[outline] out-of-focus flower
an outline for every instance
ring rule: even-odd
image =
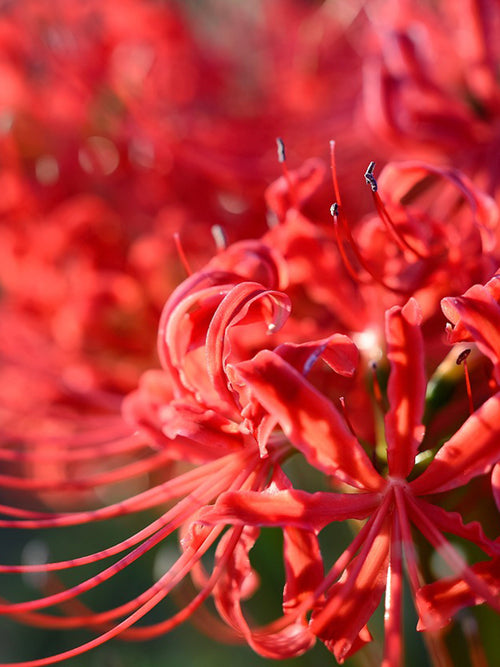
[[[280,221],[263,237],[274,247],[279,249],[288,262],[290,274],[289,292],[296,312],[303,314],[304,302],[314,318],[314,326],[330,331],[332,327],[349,334],[372,334],[372,347],[382,349],[385,310],[395,304],[401,305],[412,295],[418,298],[427,326],[427,339],[433,326],[438,340],[442,337],[442,324],[438,308],[440,300],[447,295],[459,294],[472,284],[490,278],[499,261],[499,212],[494,200],[477,188],[460,172],[423,163],[409,162],[386,164],[377,180],[371,172],[368,178],[376,214],[350,220],[344,206],[335,173],[336,167],[332,152],[332,165],[336,203],[333,210],[334,221],[312,222],[302,209],[323,179],[324,167],[320,161],[311,161],[283,176],[268,188],[266,197],[271,210]],[[359,180],[361,189],[362,175],[360,171]]]
[[[458,167],[490,194],[498,195],[499,90],[498,81],[499,49],[494,37],[500,25],[500,10],[497,2],[482,2],[474,0],[461,0],[454,2],[418,3],[398,0],[390,3],[373,3],[368,9],[374,28],[371,38],[372,50],[364,63],[365,117],[380,140],[385,141],[390,155],[412,156]]]
[[[150,366],[157,319],[167,295],[183,277],[173,237],[177,234],[193,268],[201,267],[214,252],[210,228],[221,225],[230,241],[259,235],[267,228],[262,191],[275,172],[274,137],[282,132],[299,155],[323,146],[325,133],[342,137],[341,150],[352,158],[343,162],[355,171],[360,143],[349,140],[352,110],[359,102],[361,59],[353,45],[367,27],[360,10],[337,12],[329,3],[309,8],[297,0],[253,4],[251,10],[234,9],[230,3],[204,3],[201,11],[193,11],[188,3],[159,3],[137,1],[68,3],[63,0],[6,2],[0,18],[0,69],[4,83],[0,97],[0,129],[2,201],[0,205],[0,287],[10,309],[35,316],[49,339],[81,358],[104,390],[130,391],[143,370]],[[252,50],[233,49],[239,39],[253,44]],[[347,86],[342,77],[347,61],[352,72]],[[314,138],[310,130],[312,115],[316,117]]]

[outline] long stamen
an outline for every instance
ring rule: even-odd
[[[350,276],[355,282],[365,284],[371,284],[372,280],[365,279],[357,273],[347,255],[344,248],[343,240],[340,233],[339,216],[339,208],[337,203],[334,203],[331,207],[330,211],[334,221],[334,228],[337,244],[342,260],[347,271]],[[354,250],[356,254],[355,246],[352,246]]]
[[[395,486],[396,509],[401,529],[401,534],[407,574],[414,601],[417,596],[417,592],[424,582],[420,569],[418,556],[411,533],[411,529],[406,508],[406,495],[401,487]],[[445,667],[453,667],[445,645],[439,635],[439,633],[428,631],[423,637],[430,655],[432,656],[433,664]],[[426,614],[425,610],[420,609],[419,614]]]
[[[334,221],[334,226],[337,245],[344,265],[348,273],[355,282],[362,284],[371,284],[375,282],[381,285],[386,289],[395,293],[407,295],[407,291],[392,287],[386,283],[382,277],[376,275],[364,259],[357,246],[342,208],[336,170],[335,157],[335,143],[332,139],[330,142],[330,151],[332,178],[336,202],[331,206],[330,211]],[[358,262],[370,278],[360,276],[353,266],[344,249],[344,240],[341,235],[342,230],[346,242],[352,250]]]
[[[364,175],[366,183],[371,189],[377,213],[398,246],[404,252],[409,251],[419,259],[425,259],[428,257],[421,253],[410,243],[403,236],[397,229],[393,221],[378,192],[378,184],[373,172],[375,166],[375,162],[371,161]]]
[[[471,348],[469,348],[462,351],[459,355],[456,360],[456,365],[462,365],[464,369],[465,380],[468,399],[469,409],[470,416],[474,411],[474,407],[472,397],[472,392],[471,387],[470,376],[467,362],[467,358],[471,352]]]
[[[178,256],[188,276],[192,276],[193,272],[190,266],[180,240],[180,236],[178,232],[175,232],[173,235],[174,242]]]

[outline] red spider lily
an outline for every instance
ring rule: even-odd
[[[384,665],[402,665],[401,618],[403,553],[406,561],[410,584],[416,599],[422,626],[430,630],[443,624],[458,605],[440,607],[439,583],[422,590],[423,575],[419,565],[417,544],[412,538],[411,525],[440,553],[458,577],[462,605],[485,601],[500,613],[498,560],[500,543],[486,537],[477,521],[465,525],[460,514],[446,510],[429,497],[464,486],[474,477],[486,474],[500,458],[498,443],[500,394],[496,393],[479,408],[439,450],[426,470],[413,479],[412,474],[425,434],[422,422],[425,395],[424,350],[420,328],[421,314],[416,301],[411,300],[403,307],[394,307],[386,313],[387,353],[391,369],[387,391],[389,409],[385,417],[387,476],[380,474],[370,461],[358,441],[334,406],[288,363],[273,351],[261,351],[253,360],[235,365],[232,374],[248,386],[253,396],[280,425],[288,438],[312,465],[331,477],[345,492],[320,492],[312,494],[289,489],[262,493],[229,493],[221,495],[213,508],[202,514],[203,521],[210,525],[291,526],[316,533],[329,523],[344,520],[352,510],[351,518],[365,517],[366,523],[320,584],[311,578],[307,595],[294,611],[303,618],[308,610],[313,610],[309,628],[342,661],[370,638],[365,626],[386,590],[386,639]],[[443,533],[464,537],[482,550],[493,560],[470,567]],[[309,554],[311,566],[316,557],[312,549]],[[285,553],[288,568],[294,564]],[[424,441],[427,448],[435,445]]]
[[[261,491],[280,482],[280,463],[291,453],[290,444],[279,434],[273,433],[275,422],[243,391],[235,390],[227,375],[228,364],[238,362],[238,328],[243,328],[248,338],[248,323],[264,322],[270,332],[280,327],[288,312],[287,296],[273,288],[283,286],[285,277],[280,258],[265,245],[255,242],[239,243],[217,257],[203,271],[190,277],[174,292],[165,307],[159,330],[159,352],[165,370],[146,373],[137,392],[128,397],[123,408],[125,417],[138,432],[130,437],[130,447],[153,452],[135,463],[144,472],[170,461],[197,464],[191,470],[169,478],[142,492],[100,509],[69,513],[49,513],[2,504],[1,512],[8,517],[0,521],[2,527],[25,529],[61,528],[137,513],[175,501],[174,505],[137,533],[119,543],[95,553],[58,562],[35,565],[0,565],[0,573],[57,572],[119,556],[118,561],[70,588],[26,602],[1,602],[0,611],[24,622],[46,628],[91,628],[101,635],[81,646],[48,658],[17,663],[32,667],[50,664],[81,653],[117,635],[130,639],[156,637],[187,619],[212,593],[224,616],[234,614],[227,607],[228,586],[247,593],[252,589],[248,577],[241,581],[241,565],[252,542],[253,532],[239,527],[226,533],[219,541],[210,575],[206,572],[201,559],[222,534],[219,527],[198,527],[197,516],[224,491]],[[183,534],[179,558],[154,585],[129,602],[96,614],[75,601],[76,597],[117,575],[179,528]],[[302,621],[292,621],[254,630],[240,623],[236,629],[257,651],[274,657],[293,656],[306,651],[315,640]],[[300,366],[306,359],[323,357],[332,368],[346,375],[352,375],[356,361],[356,349],[344,335],[304,345],[283,345],[279,350],[280,357]],[[200,589],[179,613],[164,621],[140,628],[131,628],[190,574]],[[64,488],[83,489],[91,485],[107,485],[128,476],[126,465],[103,475],[75,476],[69,480],[39,479],[24,485],[31,489],[47,489],[53,492]],[[287,571],[288,601],[291,606],[303,593],[301,573],[295,566]],[[292,529],[287,533],[291,551],[297,551],[301,542],[308,546],[316,539],[309,532]],[[73,603],[73,611],[62,617],[40,611],[58,604],[69,610],[68,603]],[[72,450],[75,459],[85,453],[77,446]],[[256,438],[247,430],[249,422],[256,426]],[[9,478],[16,488],[22,488],[22,482]],[[102,443],[98,441],[93,448],[95,456]],[[85,450],[92,449],[92,443],[87,441]],[[123,456],[126,447],[117,448]],[[65,457],[56,455],[59,464]],[[214,620],[208,626],[218,628]],[[261,278],[261,284],[250,278]]]
[[[42,400],[33,399],[40,412],[16,431],[6,403],[7,438],[26,440],[26,454],[12,446],[12,473],[3,477],[3,487],[46,498],[68,491],[72,494],[150,473],[159,476],[158,486],[101,509],[69,514],[49,514],[31,508],[3,505],[5,527],[27,528],[62,527],[134,513],[175,500],[177,504],[143,530],[114,546],[87,556],[44,565],[2,566],[5,573],[65,570],[133,550],[100,573],[66,590],[27,602],[5,603],[0,610],[43,627],[92,627],[101,633],[98,639],[65,654],[25,664],[42,665],[77,654],[118,634],[132,638],[156,636],[188,617],[211,595],[231,630],[265,656],[286,657],[304,652],[318,635],[342,657],[368,640],[364,625],[380,598],[390,552],[394,588],[400,580],[399,531],[405,543],[414,592],[420,584],[414,547],[409,542],[409,520],[419,524],[418,511],[431,512],[406,481],[423,434],[420,425],[424,390],[420,313],[413,301],[388,312],[386,336],[392,371],[388,392],[392,407],[386,418],[389,475],[386,479],[375,468],[353,434],[362,418],[349,422],[302,376],[315,377],[314,361],[321,358],[340,375],[353,375],[358,353],[350,340],[340,334],[325,336],[341,317],[341,303],[332,308],[327,317],[313,319],[295,292],[301,273],[304,281],[314,256],[289,230],[313,227],[298,210],[317,185],[321,169],[315,162],[301,173],[286,172],[270,192],[270,202],[284,219],[264,240],[237,243],[220,252],[205,268],[193,274],[175,290],[165,306],[159,325],[158,351],[163,370],[146,372],[137,391],[126,399],[123,409],[127,422],[142,435],[134,437],[118,420],[110,427],[107,413],[92,392],[100,387],[99,376],[78,401],[78,391],[48,373],[48,367],[63,368],[78,362],[78,355],[67,354],[54,365],[54,353],[47,354],[40,372]],[[224,492],[256,494],[265,504],[276,491],[307,501],[308,495],[292,489],[281,471],[281,463],[298,448],[315,468],[363,492],[335,499],[342,518],[369,518],[374,531],[367,529],[323,582],[319,576],[321,565],[314,514],[310,524],[283,523],[287,583],[283,619],[262,628],[250,628],[241,611],[241,600],[251,591],[254,579],[247,553],[258,537],[250,521],[219,540],[221,526],[196,528],[198,520],[212,517],[210,508]],[[414,164],[386,170],[392,201],[375,200],[386,236],[394,234],[394,266],[421,264],[423,268],[411,287],[436,300],[431,279],[438,260],[424,254],[432,234],[421,236],[420,222],[441,233],[435,195],[429,195],[422,208],[401,205],[418,183],[436,173],[446,186],[437,190],[454,213],[457,247],[442,270],[444,285],[461,285],[446,273],[462,260],[472,275],[487,275],[492,260],[482,250],[496,251],[495,205],[456,174]],[[185,533],[182,554],[159,582],[129,603],[98,614],[81,607],[65,619],[40,613],[40,609],[73,601],[77,596],[119,573],[178,529]],[[190,574],[200,590],[176,617],[145,630],[130,627]],[[433,525],[423,524],[422,532],[436,547],[444,544],[440,530],[455,532],[481,544],[488,553],[497,553],[487,538],[462,525],[454,515],[449,520],[433,513]],[[335,580],[344,571],[363,574],[366,617],[353,621],[358,609],[346,604],[341,623],[338,606],[347,595]],[[42,453],[34,451],[38,423],[44,424],[45,441],[54,450],[52,470],[37,471],[35,479],[20,479],[19,472],[27,462],[42,463]],[[375,280],[367,294],[361,273],[360,292],[369,303],[368,295],[384,293],[389,301],[403,299],[398,290]],[[472,568],[464,579],[476,601],[491,598]],[[371,264],[386,269],[370,247],[372,236],[361,224],[359,238]],[[392,614],[388,629],[388,652],[397,655],[398,612]],[[200,561],[218,539],[216,564],[210,574],[205,573]],[[107,459],[104,472],[97,452],[114,436],[116,459]],[[330,615],[339,616],[338,629],[348,627],[350,639],[343,645],[330,627]],[[72,429],[75,412],[83,404],[89,418],[76,436]],[[276,382],[280,399],[271,404],[260,393],[258,382],[272,394]],[[105,432],[88,433],[98,407]],[[291,405],[304,407],[286,421],[282,411],[288,396]],[[365,412],[371,400],[360,383],[354,383]],[[61,404],[69,408],[65,427],[52,411]],[[169,475],[180,462],[197,467],[177,477]],[[443,259],[440,233],[435,233],[436,257]],[[285,291],[290,291],[299,313],[290,317],[290,299]],[[368,317],[352,326],[360,332],[372,321]],[[379,318],[386,307],[384,302],[371,306]],[[313,607],[315,620],[308,626],[304,613]],[[13,345],[10,365],[23,355]],[[363,537],[366,552],[375,549],[373,557],[361,558]],[[431,612],[438,614],[432,606],[421,616],[428,625]],[[455,205],[458,193],[471,209]],[[407,186],[398,187],[400,173],[407,175]],[[347,240],[351,242],[345,218],[341,220]],[[313,294],[317,281],[302,286]],[[401,347],[406,363],[396,361]],[[457,570],[457,558],[452,550],[451,560]],[[346,273],[336,280],[340,290]],[[66,447],[54,447],[64,437]],[[468,252],[480,262],[467,261]],[[328,522],[341,516],[326,514]],[[92,466],[81,465],[93,456]],[[259,351],[253,362],[244,361]]]

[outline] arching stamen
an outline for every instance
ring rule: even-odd
[[[456,365],[463,365],[467,392],[469,407],[469,411],[472,416],[474,410],[471,387],[470,376],[467,362],[467,358],[471,352],[471,348],[467,348],[461,352],[458,356],[456,360]]]
[[[362,284],[371,284],[375,282],[381,285],[386,289],[393,292],[406,295],[407,291],[398,289],[390,286],[380,276],[376,275],[363,258],[352,235],[351,231],[342,207],[337,177],[335,158],[335,143],[332,139],[330,142],[330,155],[333,187],[336,199],[335,203],[330,207],[330,212],[334,220],[334,226],[337,245],[344,265],[348,273],[355,282]],[[369,278],[360,276],[345,252],[344,243],[341,232],[343,233],[346,242],[350,247],[360,265],[364,270],[368,274]]]
[[[371,161],[364,175],[366,184],[370,186],[373,196],[375,207],[380,218],[385,225],[391,236],[402,252],[409,251],[420,259],[425,259],[428,257],[421,253],[409,242],[405,238],[397,229],[378,192],[378,183],[373,173],[376,163]]]
[[[331,139],[330,144],[330,159],[332,175],[333,186],[335,195],[336,202],[338,207],[342,207],[340,193],[337,176],[335,154],[335,141]]]
[[[211,233],[215,243],[216,249],[218,254],[227,249],[228,245],[228,241],[227,236],[223,227],[219,225],[213,225],[211,228]]]
[[[188,276],[192,276],[193,272],[190,266],[183,248],[180,240],[180,236],[178,232],[173,233],[173,237],[177,253],[180,260]]]
[[[339,215],[339,208],[337,203],[333,203],[330,209],[330,212],[334,221],[334,228],[337,245],[344,265],[351,278],[357,283],[370,284],[371,280],[364,279],[357,273],[352,264],[345,251],[342,237],[340,232]],[[356,250],[353,249],[356,255]]]

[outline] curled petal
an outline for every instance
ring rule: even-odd
[[[382,190],[390,195],[391,199],[396,202],[414,197],[415,193],[425,194],[427,188],[430,188],[432,181],[438,181],[440,189],[445,192],[444,184],[448,184],[450,193],[466,202],[472,214],[472,219],[481,236],[483,246],[488,252],[494,248],[494,233],[499,223],[499,213],[498,208],[494,200],[475,186],[466,176],[456,169],[445,167],[440,167],[421,162],[390,163],[384,168],[379,178],[379,185]],[[433,196],[427,203],[433,205],[439,206],[439,201]]]
[[[383,478],[376,472],[361,445],[349,430],[343,419],[334,406],[293,368],[275,353],[266,350],[258,353],[252,361],[240,363],[234,367],[235,371],[249,386],[252,393],[268,412],[275,417],[293,444],[304,454],[311,464],[353,486],[370,490],[380,490],[385,484]]]
[[[228,378],[225,371],[227,361],[231,351],[230,342],[227,334],[230,328],[236,325],[246,318],[252,305],[258,302],[261,307],[259,315],[267,323],[268,331],[273,332],[279,330],[287,319],[291,309],[290,299],[285,293],[263,289],[258,283],[245,282],[233,287],[223,299],[214,314],[209,326],[206,338],[207,358],[207,368],[214,387],[223,400],[232,401],[234,397],[228,383]]]
[[[459,430],[443,445],[427,469],[417,478],[410,483],[410,487],[416,495],[441,492],[462,486],[475,476],[487,473],[500,458],[500,393],[499,391],[469,417]]]
[[[259,240],[246,240],[232,244],[223,252],[215,256],[209,263],[207,268],[219,271],[235,272],[241,280],[260,283],[268,289],[275,289],[284,290],[288,285],[288,271],[287,264],[282,256],[275,249]]]
[[[283,547],[286,579],[283,598],[283,609],[285,613],[292,613],[319,586],[323,579],[323,562],[316,534],[312,531],[299,529],[292,527],[286,527],[283,532],[284,543]]]
[[[474,592],[468,584],[458,577],[444,579],[422,587],[417,593],[417,604],[420,611],[425,610],[425,614],[420,613],[420,619],[417,628],[419,630],[434,630],[446,626],[457,612],[466,607],[482,604],[484,600]],[[491,561],[478,563],[470,568],[474,573],[496,596],[500,598],[500,558],[497,557]]]
[[[315,638],[303,620],[294,618],[293,613],[263,628],[251,628],[247,622],[241,608],[241,600],[253,591],[255,583],[255,574],[250,562],[249,552],[255,543],[259,532],[255,526],[235,529],[240,531],[241,535],[214,590],[214,596],[219,613],[247,642],[257,653],[265,657],[278,659],[289,658],[302,654],[313,646],[315,642]],[[217,549],[217,558],[222,558],[225,544],[230,540],[224,537]]]
[[[448,332],[448,341],[453,344],[457,342],[474,340],[474,338],[461,318],[461,312],[462,308],[458,308],[454,298],[447,297],[442,300],[441,305],[443,312],[447,318],[453,325],[453,329]],[[496,303],[500,303],[500,274],[498,271],[492,278],[485,283],[484,287],[486,293],[477,290],[475,284],[461,296],[466,297],[472,296],[470,290],[472,290],[476,297],[483,301],[491,307],[493,305],[491,299]],[[487,295],[491,296],[490,300]]]
[[[420,308],[413,298],[403,308],[395,307],[386,313],[386,333],[388,349],[388,357],[391,367],[388,388],[389,409],[385,421],[389,469],[391,475],[405,478],[412,469],[417,451],[424,434],[422,422],[426,382],[424,372],[423,341],[420,329],[421,315]]]

